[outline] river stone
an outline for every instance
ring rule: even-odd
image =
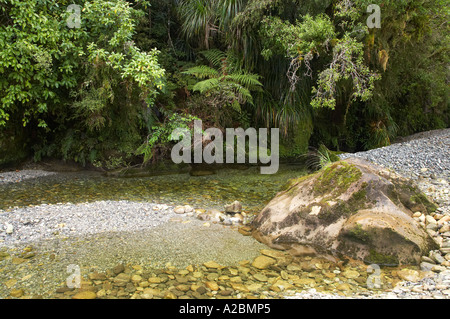
[[[431,263],[425,262],[421,262],[420,265],[421,270],[424,271],[431,271],[431,269],[436,265]]]
[[[222,268],[222,266],[216,262],[214,261],[209,261],[203,264],[203,265],[208,268],[213,269],[218,269]]]
[[[218,279],[220,275],[217,273],[209,273],[206,275],[206,279],[209,281],[214,281]]]
[[[189,205],[185,205],[184,208],[184,212],[186,213],[190,213],[194,211],[194,208],[193,207]]]
[[[219,290],[219,287],[217,283],[213,281],[207,281],[206,283],[205,281],[205,286],[213,291],[215,291]]]
[[[201,286],[199,287],[194,291],[200,294],[205,294],[207,291],[205,287],[203,286]]]
[[[351,289],[350,285],[346,283],[341,283],[343,284],[339,284],[336,288],[337,290],[342,291],[349,291]]]
[[[263,255],[277,259],[280,258],[284,258],[286,255],[286,253],[282,251],[276,250],[265,249],[261,249],[260,252]]]
[[[15,298],[19,298],[23,296],[24,294],[24,290],[22,289],[12,289],[10,293],[10,296]]]
[[[252,264],[252,266],[258,269],[265,269],[272,265],[276,263],[276,260],[270,257],[263,255],[262,255],[255,258]]]
[[[267,276],[263,275],[265,274],[259,273],[255,273],[253,276],[255,279],[261,282],[267,282],[268,280]]]
[[[150,277],[149,279],[148,277],[148,282],[151,284],[158,284],[162,282],[162,279],[158,277]]]
[[[343,275],[348,279],[355,279],[359,277],[360,275],[361,274],[357,271],[348,269],[349,270],[344,271]]]
[[[300,265],[296,263],[292,263],[288,265],[287,265],[286,269],[289,271],[301,271],[303,270],[301,265]]]
[[[164,299],[177,299],[177,296],[171,291],[167,291],[164,295]]]
[[[139,275],[135,275],[131,276],[131,281],[134,283],[138,283],[142,281],[144,279]]]
[[[129,283],[131,279],[131,276],[127,274],[123,273],[121,273],[115,277],[113,281],[115,286],[122,287],[127,285],[127,283]]]
[[[181,285],[177,285],[176,288],[177,289],[180,291],[185,292],[189,291],[191,287],[189,285],[183,284],[179,284]]]
[[[252,228],[249,226],[243,226],[238,228],[238,232],[245,236],[251,236],[252,232]]]
[[[145,288],[143,291],[143,293],[153,297],[154,296],[161,297],[162,295],[162,293],[160,289],[156,288]]]
[[[113,268],[114,275],[115,274],[117,275],[125,271],[125,268],[123,264],[119,264],[117,265]]]
[[[218,293],[222,296],[230,296],[233,292],[232,290],[228,289],[224,290],[223,290]]]
[[[303,285],[308,285],[312,287],[316,284],[314,279],[310,278],[299,278],[301,279],[293,280],[294,284],[302,286]]]
[[[232,204],[228,205],[225,206],[225,213],[230,214],[236,214],[241,212],[242,210],[242,204],[238,201],[234,201]]]
[[[263,284],[259,283],[252,283],[247,285],[246,284],[245,288],[249,291],[252,292],[256,292],[262,288]],[[246,290],[242,290],[244,291]]]
[[[441,256],[438,252],[434,251],[431,251],[429,257],[431,258],[436,262],[440,264],[443,264],[441,263],[445,262],[445,258]]]
[[[418,271],[410,269],[403,269],[399,271],[398,270],[397,274],[400,279],[407,281],[416,282],[420,280],[421,278],[421,277]]]
[[[230,286],[235,290],[237,290],[241,292],[250,292],[250,291],[247,286],[241,283],[230,283]]]
[[[183,206],[177,206],[174,208],[174,212],[177,214],[184,214],[185,212],[185,207]]]
[[[96,272],[94,272],[89,274],[89,279],[92,280],[98,281],[101,280],[106,280],[107,278],[105,274]]]
[[[412,182],[396,174],[364,160],[356,158],[350,158],[329,165],[316,173],[290,181],[268,204],[257,216],[252,223],[254,230],[252,235],[258,240],[274,249],[285,250],[295,256],[314,255],[332,258],[343,255],[370,263],[385,265],[399,264],[419,264],[421,255],[427,255],[430,250],[437,248],[435,242],[412,216],[417,211],[428,214],[436,209],[436,205],[429,200]],[[321,206],[320,212],[312,210],[312,206]]]
[[[95,292],[91,291],[82,291],[80,292],[79,292],[72,297],[72,299],[95,299],[97,298],[97,294]]]

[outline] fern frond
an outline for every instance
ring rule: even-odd
[[[247,88],[252,90],[263,86],[263,85],[259,80],[259,76],[255,74],[243,73],[233,73],[235,74],[226,75],[225,78],[232,81],[236,82],[242,85]]]
[[[219,76],[219,72],[213,68],[209,67],[205,65],[200,65],[202,66],[197,66],[190,68],[183,72],[181,73],[185,74],[192,75],[200,79],[210,78],[210,77],[214,78]]]
[[[227,59],[227,57],[225,53],[224,52],[217,49],[211,49],[209,50],[200,52],[212,65],[218,68],[221,68],[223,64],[223,61]]]
[[[236,94],[238,94],[245,104],[245,102],[247,102],[253,105],[253,98],[251,94],[250,90],[239,84],[232,82],[229,83],[230,86]]]
[[[211,78],[213,79],[209,79],[202,81],[201,81],[194,85],[193,90],[195,91],[199,91],[200,93],[204,93],[216,88],[219,86],[219,79],[215,78]]]

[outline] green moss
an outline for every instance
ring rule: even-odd
[[[380,253],[373,249],[372,248],[369,252],[369,256],[366,258],[365,262],[371,264],[375,264],[389,266],[395,266],[399,264],[398,258],[397,257],[392,255],[388,255]]]
[[[364,182],[362,185],[361,189],[353,194],[352,197],[353,200],[357,201],[361,201],[366,199],[367,197],[367,183]]]
[[[340,161],[325,167],[321,172],[318,178],[314,187],[314,191],[316,195],[322,195],[327,193],[331,193],[337,196],[341,194],[352,184],[356,182],[361,178],[362,174],[360,170],[356,167],[343,161]]]
[[[415,204],[420,204],[424,205],[428,212],[429,213],[435,212],[437,208],[437,207],[435,204],[428,200],[428,198],[422,193],[418,193],[410,197],[410,201]]]
[[[322,207],[321,211],[318,216],[321,220],[327,223],[331,223],[335,221],[342,216],[348,217],[352,215],[357,213],[359,210],[370,207],[372,204],[367,201],[367,183],[363,183],[358,191],[353,193],[349,200],[346,201],[338,200],[338,203],[333,206],[325,205],[321,205]],[[326,202],[326,200],[322,200],[322,202]]]
[[[392,184],[387,187],[387,194],[386,194],[388,197],[394,204],[399,205],[401,202],[399,198],[399,194],[397,193],[396,188],[393,184]]]
[[[356,226],[348,232],[347,236],[349,236],[356,240],[361,242],[366,243],[370,240],[370,235],[367,231],[363,230],[362,226],[360,224],[356,224]]]
[[[321,144],[318,149],[318,151],[319,155],[325,159],[327,161],[331,163],[334,162],[340,161],[340,159],[338,155],[338,152],[335,152],[328,149],[325,145]]]
[[[436,211],[437,207],[434,203],[429,200],[424,193],[420,191],[417,187],[410,183],[405,183],[397,181],[393,181],[393,185],[389,185],[387,191],[387,195],[391,200],[391,201],[397,205],[402,204],[408,209],[412,209],[414,206],[421,205],[426,209],[427,213],[431,213]]]
[[[311,177],[313,175],[307,175],[296,178],[290,179],[286,184],[281,187],[281,191],[288,191],[292,189],[293,187],[294,186],[307,179]]]

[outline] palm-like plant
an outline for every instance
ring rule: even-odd
[[[182,22],[182,26],[181,30],[183,35],[188,39],[198,39],[200,46],[208,50],[210,47],[210,41],[216,34],[226,34],[233,19],[243,8],[247,0],[180,0],[179,5],[179,12]]]

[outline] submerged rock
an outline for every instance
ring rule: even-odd
[[[225,213],[230,214],[237,214],[242,212],[242,204],[238,201],[234,201],[233,203],[229,205],[225,205]]]
[[[408,180],[361,159],[351,158],[346,160],[334,163],[314,174],[293,180],[262,210],[252,223],[254,229],[253,236],[260,241],[276,249],[287,250],[294,255],[322,255],[330,257],[342,257],[342,255],[376,264],[419,264],[421,256],[436,248],[436,243],[412,216],[419,211],[424,214],[428,214],[436,209],[435,205]]]
[[[213,175],[217,173],[213,170],[192,170],[188,173],[192,176],[204,176]]]

